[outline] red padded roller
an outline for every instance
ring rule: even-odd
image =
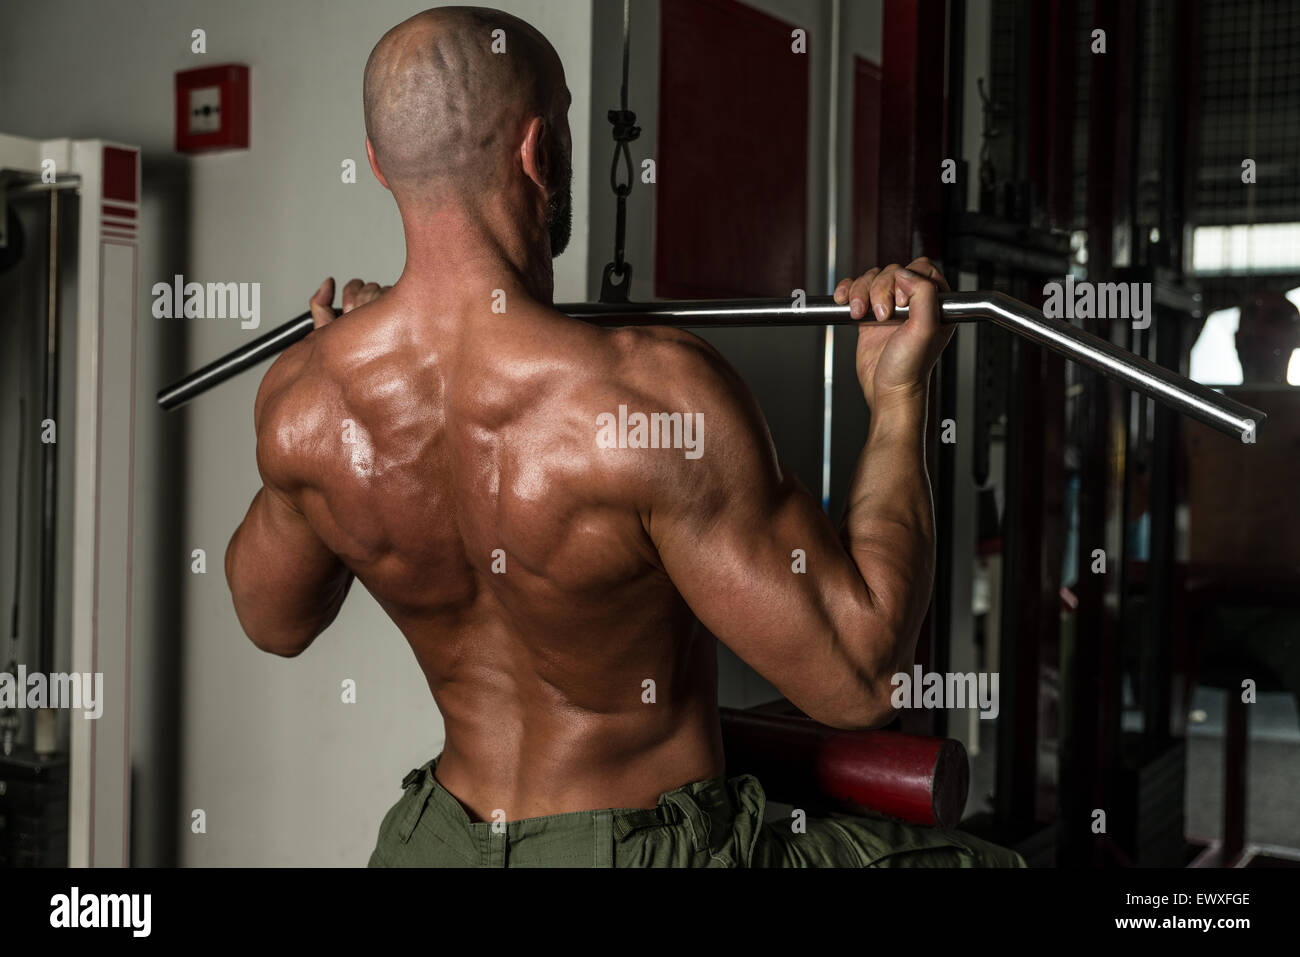
[[[797,804],[818,798],[847,810],[867,809],[915,824],[951,828],[959,825],[969,789],[969,765],[964,746],[956,740],[883,731],[841,731],[800,716],[785,716],[722,708],[721,715],[728,774],[753,773],[773,800]]]

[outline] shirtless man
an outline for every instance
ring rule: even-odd
[[[539,32],[512,16],[480,8],[440,8],[410,18],[382,37],[365,67],[364,98],[369,164],[397,201],[408,247],[405,269],[391,289],[348,283],[341,318],[331,321],[334,283],[327,279],[311,302],[319,328],[273,363],[256,398],[257,463],[264,483],[229,546],[225,567],[239,621],[258,648],[287,657],[299,654],[333,621],[355,576],[367,588],[408,639],[445,722],[445,750],[404,781],[405,794],[382,823],[372,865],[861,864],[915,857],[964,864],[1000,853],[964,836],[879,822],[850,841],[844,828],[775,836],[762,826],[763,793],[752,777],[725,778],[716,695],[715,635],[812,717],[839,728],[870,728],[891,720],[890,676],[910,666],[933,575],[932,508],[922,442],[928,374],[951,332],[937,321],[936,292],[947,284],[928,260],[869,272],[834,293],[861,318],[909,303],[912,317],[901,327],[863,327],[856,362],[872,421],[840,534],[777,458],[761,413],[745,385],[712,347],[686,332],[662,328],[599,329],[554,311],[552,261],[569,239],[570,98],[558,56]],[[599,415],[635,410],[703,414],[703,455],[690,459],[679,449],[600,448],[596,440]],[[792,573],[792,550],[806,552],[808,574]],[[497,29],[505,30],[506,54],[491,51]]]

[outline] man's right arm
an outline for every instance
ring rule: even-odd
[[[910,667],[931,591],[934,564],[933,507],[924,460],[925,387],[917,365],[918,389],[866,390],[875,403],[867,440],[852,480],[845,519],[839,534],[805,487],[781,469],[760,411],[742,380],[715,354],[698,348],[683,360],[692,405],[703,413],[707,439],[701,459],[682,462],[660,481],[646,524],[669,576],[704,625],[811,717],[838,728],[876,727],[891,720],[891,676]],[[923,303],[913,303],[913,317],[937,303],[930,289]]]

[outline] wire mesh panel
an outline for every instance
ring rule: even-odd
[[[1201,224],[1300,222],[1300,4],[1278,0],[1243,2],[1239,0],[1205,0],[1202,11],[1203,74],[1199,172],[1196,196],[1196,221]],[[1255,183],[1243,184],[1243,161],[1255,161]]]

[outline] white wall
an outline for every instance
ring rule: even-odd
[[[398,796],[401,776],[440,748],[443,726],[403,638],[361,587],[355,590],[336,624],[301,658],[285,662],[257,652],[238,628],[222,573],[223,549],[258,486],[250,412],[262,369],[225,384],[182,413],[162,414],[153,403],[153,391],[175,376],[258,335],[233,322],[156,320],[141,295],[137,455],[136,604],[133,728],[138,863],[215,864],[364,864],[383,812]],[[393,281],[404,263],[401,233],[392,201],[366,171],[361,110],[361,72],[371,46],[387,28],[430,4],[385,0],[357,4],[339,0],[78,2],[43,0],[8,9],[0,36],[0,131],[34,137],[104,137],[141,146],[145,158],[141,290],[179,270],[197,281],[260,281],[264,330],[299,313],[324,275]],[[186,159],[172,152],[174,72],[224,62],[247,63],[252,69],[251,149]],[[592,0],[494,0],[495,5],[528,19],[552,40],[570,72],[576,184],[587,182]],[[583,299],[586,293],[588,195],[575,189],[573,242],[556,267],[557,299]],[[359,163],[358,184],[340,183],[340,163],[347,157]],[[358,683],[358,704],[340,703],[340,682],[349,677]],[[206,549],[208,574],[189,575],[189,553]],[[190,53],[191,30],[207,30],[207,55]],[[206,811],[207,834],[190,833],[190,810]],[[169,797],[172,774],[179,774],[179,804]]]

